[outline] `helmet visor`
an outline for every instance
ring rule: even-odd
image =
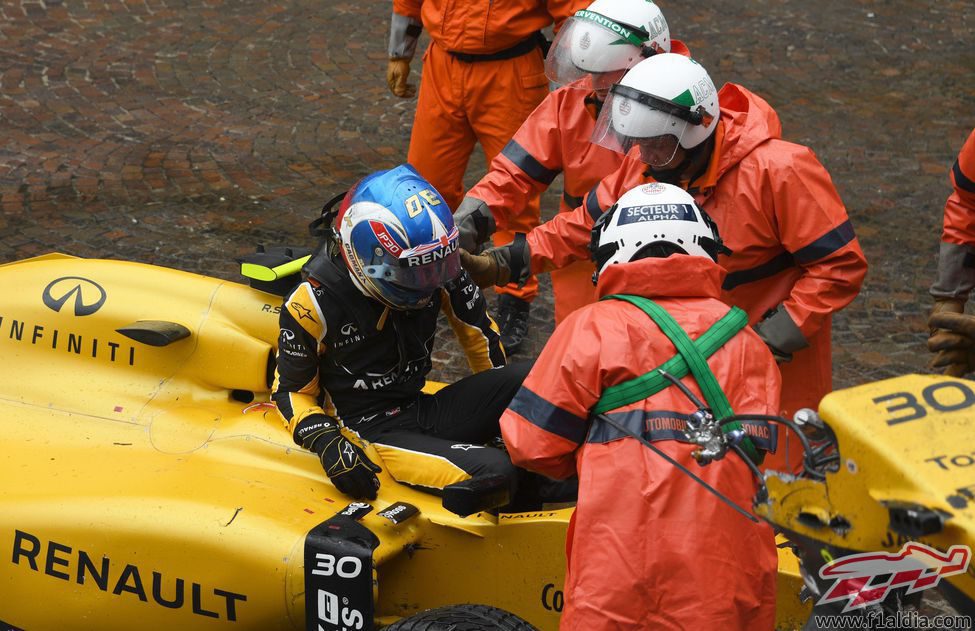
[[[641,161],[651,166],[665,166],[672,161],[689,126],[703,123],[702,107],[694,110],[690,107],[651,95],[634,88],[617,84],[612,87],[601,111],[592,135],[592,142],[625,155],[638,146]]]
[[[607,89],[611,83],[619,80],[624,72],[643,58],[643,45],[650,37],[644,30],[616,22],[600,14],[585,10],[580,10],[563,24],[546,56],[545,67],[546,76],[553,82],[560,85],[567,85],[584,80],[573,87],[589,90],[600,90],[599,83],[603,85],[602,89]],[[609,75],[611,82],[604,76],[601,80],[599,75]]]
[[[459,254],[457,248],[459,231],[455,226],[442,243],[425,244],[403,252],[397,257],[392,256],[382,248],[376,248],[376,254],[371,261],[363,261],[361,267],[363,279],[382,295],[385,300],[399,308],[418,308],[424,306],[435,291],[458,276],[461,271]]]

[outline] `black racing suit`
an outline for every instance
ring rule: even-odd
[[[482,445],[500,435],[498,420],[527,373],[527,365],[506,366],[497,327],[489,316],[483,296],[466,272],[437,292],[425,309],[395,311],[362,294],[352,282],[342,259],[318,255],[308,267],[309,277],[287,297],[281,312],[277,376],[272,397],[293,434],[301,419],[320,413],[338,420],[374,445],[392,476],[403,483],[436,489],[478,474],[500,473],[514,480],[514,468],[505,452]],[[477,373],[430,395],[420,392],[432,367],[431,356],[439,312],[443,310],[467,355],[471,368]]]

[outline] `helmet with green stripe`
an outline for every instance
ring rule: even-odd
[[[571,84],[581,88],[600,91],[607,89],[621,78],[625,71],[647,57],[671,51],[670,31],[661,10],[651,0],[597,0],[585,9],[577,12],[563,24],[546,58],[546,74],[551,81],[561,85]]]
[[[619,83],[613,86],[601,111],[592,135],[592,142],[627,155],[634,146],[640,146],[641,160],[652,166],[666,165],[672,161],[679,147],[688,150],[701,145],[715,132],[720,114],[718,93],[706,70],[694,60],[679,54],[660,54],[640,62],[626,73]]]

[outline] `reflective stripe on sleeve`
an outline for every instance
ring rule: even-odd
[[[533,179],[546,185],[550,184],[562,171],[547,168],[543,165],[517,142],[512,138],[504,148],[501,153],[529,176]]]
[[[515,412],[536,426],[542,429],[578,444],[582,444],[585,439],[588,424],[587,420],[554,405],[535,393],[523,386],[509,404],[509,409]]]
[[[840,249],[853,240],[856,236],[851,221],[847,220],[812,243],[800,249],[794,253],[795,259],[801,264],[811,263],[830,255]]]
[[[749,269],[729,273],[722,284],[722,290],[729,291],[741,285],[765,279],[775,275],[787,269],[794,267],[795,261],[793,255],[788,252],[784,252],[765,263]]]
[[[604,212],[599,203],[597,193],[596,193],[598,185],[596,185],[588,193],[585,201],[586,209],[590,216],[594,221],[600,217]]]
[[[952,174],[953,172],[956,187],[967,192],[975,193],[975,181],[969,179],[961,169],[959,161],[957,159],[952,168]]]
[[[571,195],[567,192],[563,192],[563,200],[567,207],[573,209],[577,208],[583,204],[584,198],[580,196],[575,196]]]

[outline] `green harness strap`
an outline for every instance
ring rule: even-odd
[[[627,301],[643,310],[652,319],[678,350],[678,354],[657,368],[641,376],[606,389],[592,410],[593,415],[606,412],[647,398],[672,385],[659,371],[663,370],[679,379],[690,373],[694,376],[709,406],[719,421],[735,413],[706,360],[747,325],[747,315],[741,309],[734,307],[694,342],[667,311],[650,299],[634,295],[614,294],[602,298]],[[745,453],[755,462],[760,462],[763,458],[747,435],[740,444]],[[739,422],[722,424],[722,429],[725,433],[742,428]]]

